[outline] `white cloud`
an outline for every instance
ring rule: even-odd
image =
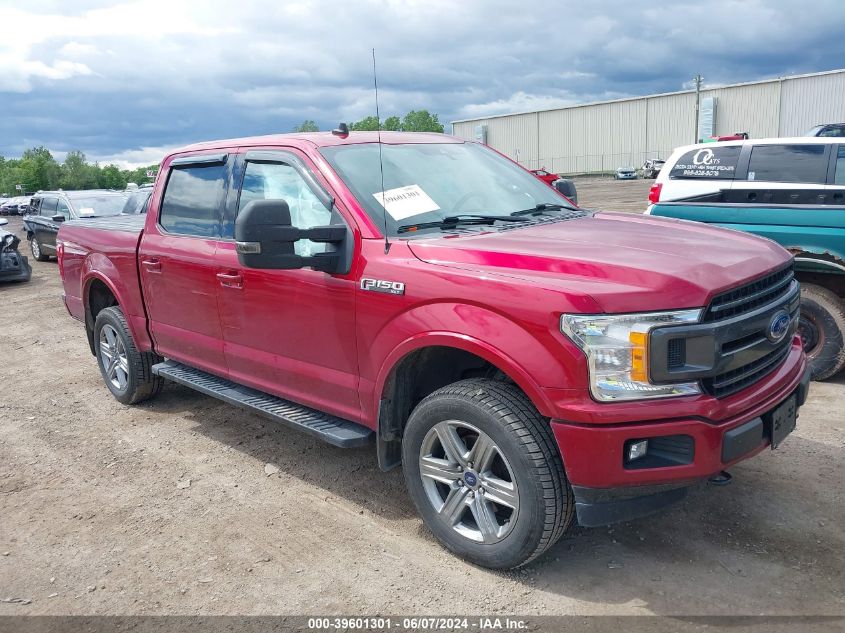
[[[568,4],[564,12],[530,9],[511,0],[359,0],[253,0],[237,3],[219,0],[19,0],[12,6],[0,0],[0,23],[5,27],[0,42],[0,154],[10,156],[39,143],[63,152],[76,148],[97,159],[143,165],[160,159],[155,150],[202,140],[287,131],[304,119],[314,119],[324,129],[374,113],[371,48],[377,49],[382,114],[386,116],[423,108],[439,114],[444,123],[454,119],[556,107],[581,102],[680,89],[693,73],[702,72],[708,84],[826,69],[845,57],[845,4],[838,0],[819,0],[813,11],[795,12],[792,0],[709,0],[706,6],[679,2],[649,7],[623,0]]]

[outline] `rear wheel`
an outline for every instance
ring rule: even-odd
[[[410,495],[426,524],[446,548],[469,561],[489,568],[506,569],[520,566],[539,556],[556,542],[573,520],[574,500],[548,420],[540,416],[529,400],[514,384],[491,380],[471,379],[448,385],[425,398],[412,412],[403,436],[403,468]]]
[[[30,239],[30,245],[32,254],[35,259],[42,262],[48,260],[48,256],[44,254],[40,243],[37,237],[33,235]]]
[[[148,352],[140,352],[135,345],[124,316],[119,307],[113,306],[102,309],[96,317],[94,329],[95,352],[104,382],[117,400],[124,404],[136,404],[157,395],[163,384],[163,380],[151,372],[152,365],[163,360],[158,355]]]
[[[801,304],[798,331],[810,364],[813,380],[823,380],[833,376],[845,366],[845,302],[833,292],[821,286],[813,284],[801,284]]]

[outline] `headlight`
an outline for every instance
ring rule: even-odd
[[[3,243],[7,248],[11,247],[15,240],[15,236],[12,234],[7,234],[3,239]]]
[[[649,382],[649,333],[653,328],[692,323],[699,321],[701,309],[622,315],[562,315],[560,326],[562,331],[585,352],[588,360],[591,392],[594,398],[600,401],[630,400],[687,395],[701,393],[697,382],[656,385]]]

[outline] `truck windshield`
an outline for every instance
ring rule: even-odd
[[[471,214],[481,214],[485,216],[508,217],[515,212],[545,204],[555,207],[572,208],[569,202],[541,180],[498,154],[480,145],[467,143],[402,144],[382,145],[384,177],[383,191],[379,163],[379,148],[377,144],[365,143],[324,148],[320,151],[377,225],[382,227],[386,221],[388,235],[397,236],[399,226],[428,223],[435,224],[446,218]],[[442,230],[435,226],[411,233],[401,232],[402,237]]]
[[[96,195],[70,198],[72,203],[79,217],[106,216],[112,216],[121,214],[127,200],[128,194],[122,193],[114,193],[116,194]]]

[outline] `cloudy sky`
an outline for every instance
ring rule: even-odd
[[[46,145],[60,160],[68,150],[81,149],[91,159],[125,165],[158,162],[167,148],[201,140],[288,131],[304,119],[314,119],[323,130],[373,113],[371,47],[377,50],[382,116],[424,108],[438,114],[441,121],[681,89],[697,71],[709,85],[845,67],[845,2],[834,0],[583,1],[534,3],[492,0],[365,1],[207,0],[0,0],[0,155],[14,157],[33,145]]]

